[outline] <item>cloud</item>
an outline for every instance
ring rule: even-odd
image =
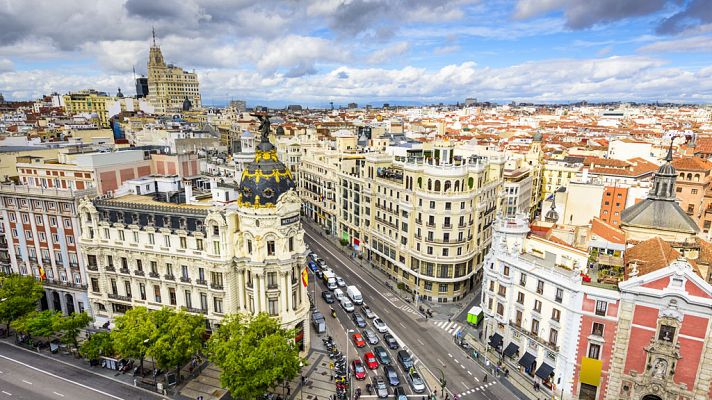
[[[690,0],[686,5],[688,6],[682,10],[663,20],[657,28],[657,33],[664,34],[675,34],[695,27],[702,23],[705,24],[712,23],[712,4],[707,0]]]
[[[460,50],[460,46],[458,45],[450,45],[448,46],[438,47],[433,50],[433,53],[437,55],[444,55],[454,53]]]
[[[388,61],[392,61],[392,59],[402,55],[406,53],[410,48],[410,44],[407,42],[399,42],[392,45],[373,52],[368,58],[368,62],[372,64],[380,64]]]
[[[14,71],[14,64],[11,60],[2,58],[0,58],[0,72],[9,72]]]
[[[576,30],[590,28],[596,25],[618,21],[632,17],[638,17],[651,14],[661,10],[669,0],[560,0],[519,0],[515,8],[514,17],[520,19],[526,19],[539,16],[554,11],[563,10],[567,28]]]
[[[703,52],[709,54],[712,50],[712,36],[694,36],[678,39],[666,40],[655,42],[640,48],[639,51],[653,53],[676,52],[690,53],[695,52]]]

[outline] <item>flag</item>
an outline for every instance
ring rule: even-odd
[[[302,272],[302,282],[305,288],[306,287],[308,286],[308,268],[307,270],[306,266]]]
[[[39,271],[40,279],[42,280],[46,280],[46,274],[42,266],[39,266]]]

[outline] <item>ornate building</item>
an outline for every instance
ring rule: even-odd
[[[184,104],[189,104],[188,109],[193,108],[200,108],[202,103],[199,88],[199,82],[196,72],[188,72],[177,66],[165,63],[160,47],[156,43],[154,32],[153,43],[150,49],[148,64],[148,94],[147,98],[157,114],[165,114],[173,112],[180,112],[185,110]]]
[[[239,186],[227,185],[218,188],[230,201],[215,201],[212,196],[192,192],[193,184],[177,184],[160,192],[153,191],[153,185],[140,186],[122,197],[82,201],[80,208],[83,231],[81,243],[90,278],[89,297],[98,322],[109,320],[135,306],[145,306],[155,310],[165,306],[181,308],[193,313],[205,315],[209,328],[214,329],[226,314],[265,312],[279,318],[284,326],[297,331],[297,341],[303,351],[309,348],[309,324],[305,323],[309,309],[307,293],[301,278],[304,268],[306,251],[299,214],[301,202],[294,190],[290,172],[277,158],[275,148],[263,138],[256,153],[255,161],[246,165]],[[179,188],[185,189],[185,202]]]

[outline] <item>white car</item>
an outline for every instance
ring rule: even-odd
[[[355,308],[352,302],[347,298],[343,298],[340,303],[341,307],[347,312],[352,312],[356,309]]]
[[[381,333],[385,333],[389,331],[389,330],[386,324],[378,317],[373,320],[373,325],[378,332]]]
[[[339,276],[336,277],[336,282],[339,287],[345,287],[347,286],[345,281]]]

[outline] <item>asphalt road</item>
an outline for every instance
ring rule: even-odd
[[[378,316],[382,318],[403,348],[406,349],[436,377],[444,376],[447,382],[446,389],[452,399],[457,394],[462,400],[479,399],[512,399],[516,396],[490,375],[486,385],[482,381],[485,373],[477,363],[467,357],[461,348],[455,344],[454,338],[446,331],[434,325],[434,320],[426,319],[416,310],[414,305],[405,302],[385,286],[385,282],[375,281],[371,275],[338,250],[333,243],[322,237],[320,232],[305,223],[305,241],[320,258],[350,285],[356,285],[362,293],[364,300]],[[356,328],[349,315],[334,303],[338,318],[342,325],[350,330]],[[327,311],[328,307],[321,298],[319,287],[315,300],[327,319],[332,319]],[[404,388],[409,385],[404,381],[405,375],[402,369],[398,371]],[[368,320],[368,328],[373,329],[372,323]],[[395,351],[389,351],[394,361]],[[440,387],[430,389],[437,389],[440,395]],[[382,335],[379,335],[383,347]],[[389,282],[393,287],[396,282]],[[408,387],[407,393],[412,394]],[[365,351],[359,351],[361,356]],[[381,375],[383,370],[377,370]]]
[[[154,400],[164,398],[89,372],[83,369],[57,362],[2,342],[0,342],[0,400],[86,400]]]

